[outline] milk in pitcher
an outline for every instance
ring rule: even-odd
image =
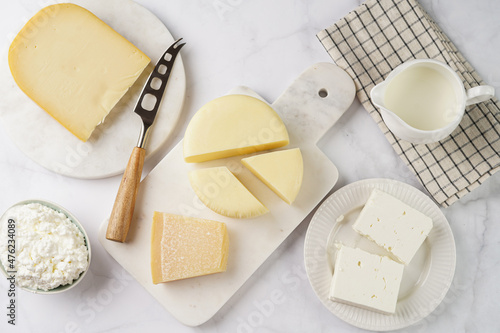
[[[449,80],[438,70],[428,66],[423,65],[421,66],[413,66],[395,76],[389,84],[385,93],[384,100],[386,107],[393,112],[409,125],[420,130],[434,130],[444,127],[452,121],[456,115],[457,101],[453,87]]]

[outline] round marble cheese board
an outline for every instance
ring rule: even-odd
[[[12,78],[8,64],[7,55],[8,47],[0,56],[0,93],[3,97],[0,101],[0,121],[8,135],[18,147],[22,151],[35,162],[48,169],[61,175],[85,179],[106,178],[123,172],[133,148],[137,143],[141,127],[141,118],[132,111],[142,89],[157,60],[175,40],[165,26],[154,14],[131,0],[68,0],[89,10],[144,52],[152,61],[131,88],[111,111],[102,124],[98,126],[87,142],[82,142],[62,126],[21,91]],[[180,56],[176,59],[171,76],[146,147],[146,158],[154,154],[168,139],[178,121],[184,103],[186,80],[182,58]],[[33,15],[44,6],[60,2],[52,0],[44,3],[32,13]]]
[[[325,200],[313,217],[307,231],[304,248],[305,265],[307,274],[313,290],[324,305],[336,316],[352,325],[368,330],[383,331],[400,329],[413,324],[427,316],[441,303],[452,283],[456,262],[456,252],[454,238],[450,227],[445,217],[437,205],[426,195],[410,185],[390,179],[367,179],[350,184],[336,191]],[[336,248],[334,244],[338,242],[351,247],[358,247],[371,253],[390,256],[387,252],[373,242],[355,232],[352,226],[374,187],[392,195],[433,219],[433,228],[411,262],[405,267],[399,293],[395,314],[389,315],[333,301],[328,298],[335,260]]]

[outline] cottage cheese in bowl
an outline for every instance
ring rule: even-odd
[[[47,293],[69,289],[81,279],[89,266],[90,258],[90,249],[85,231],[73,216],[62,208],[52,203],[36,200],[31,200],[16,204],[5,213],[0,220],[0,261],[5,272],[14,272],[17,286],[30,291],[40,293]],[[13,249],[15,243],[15,254]]]

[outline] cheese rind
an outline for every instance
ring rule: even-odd
[[[271,189],[283,200],[291,205],[299,193],[301,187],[303,176],[303,162],[302,155],[299,148],[285,150],[272,152],[253,156],[242,159],[241,161],[248,169]]]
[[[394,197],[378,189],[374,189],[370,195],[360,214],[353,225],[354,230],[372,240],[390,252],[405,264],[409,263],[428,235],[433,226],[432,219]]]
[[[357,248],[352,248],[341,245],[337,253],[332,281],[331,281],[329,297],[333,300],[364,308],[375,310],[383,313],[390,314],[395,312],[400,285],[404,268],[404,265],[396,262],[385,256],[381,256],[369,253]]]
[[[79,6],[68,3],[62,3],[43,8],[25,25],[12,42],[8,56],[9,66],[14,79],[21,90],[37,104],[82,141],[87,141],[96,126],[101,123],[115,105],[123,96],[141,74],[150,61],[146,55],[89,11]]]
[[[228,255],[229,240],[226,225],[221,222],[164,213],[154,212],[152,228],[151,249],[151,261],[152,279],[155,284],[222,272],[226,271]]]
[[[259,216],[268,212],[268,210],[234,175],[226,166],[217,167],[193,170],[189,174],[189,179],[193,189],[201,201],[210,209],[217,213],[228,217],[239,218],[246,218]]]
[[[278,114],[266,103],[256,98],[244,95],[228,95],[213,100],[204,105],[192,118],[186,130],[183,143],[185,161],[189,163],[196,163],[281,147],[289,144],[289,137],[285,126]]]

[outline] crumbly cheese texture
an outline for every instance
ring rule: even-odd
[[[44,205],[37,203],[33,203],[25,205],[15,206],[6,212],[1,222],[0,249],[0,257],[4,268],[9,267],[8,256],[8,236],[7,221],[12,218],[15,222],[15,235],[16,255],[15,253],[16,282],[19,286],[31,289],[37,289],[47,291],[65,285],[73,283],[88,266],[88,251],[83,234],[73,222],[64,214]]]
[[[216,221],[189,217],[158,212],[154,212],[152,228],[151,249],[151,261],[152,279],[154,284],[222,272],[226,271],[227,263],[229,242],[226,224]]]
[[[244,95],[235,94],[221,97],[213,100],[204,105],[192,118],[186,130],[183,143],[184,160],[190,164],[201,162],[281,147],[289,144],[289,138],[287,130],[279,115],[266,103],[256,98]]]
[[[329,298],[333,300],[364,308],[375,310],[383,313],[390,314],[395,313],[400,285],[404,269],[404,265],[396,262],[385,256],[381,256],[369,253],[357,248],[352,248],[341,245],[337,253],[333,277],[331,282]]]
[[[237,178],[226,166],[216,167],[192,170],[189,174],[189,179],[193,189],[201,201],[209,208],[217,213],[228,217],[239,218],[246,218],[259,216],[268,212],[268,210]]]
[[[87,141],[93,131],[103,120],[136,80],[150,61],[146,55],[89,11],[79,6],[68,3],[50,5],[42,9],[25,25],[12,42],[8,55],[10,70],[18,86],[37,104],[82,141]]]
[[[291,205],[299,193],[302,184],[303,174],[303,162],[302,155],[299,148],[285,150],[272,152],[253,156],[242,159],[241,161],[248,169],[271,189],[283,200]]]
[[[433,226],[432,219],[394,197],[378,189],[374,189],[353,226],[354,230],[372,240],[390,252],[405,264],[409,263],[428,235]]]

